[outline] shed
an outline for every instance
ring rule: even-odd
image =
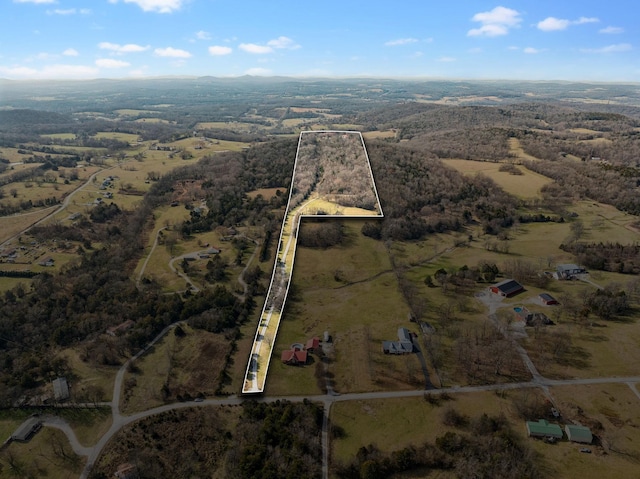
[[[514,279],[505,279],[505,280],[494,285],[489,288],[494,293],[500,295],[504,297],[510,297],[523,291],[524,291],[524,287]]]
[[[69,388],[67,380],[63,377],[59,377],[53,381],[54,396],[56,401],[63,401],[69,399],[70,395],[69,392]]]
[[[588,427],[576,425],[566,425],[565,430],[568,439],[573,442],[585,443],[586,444],[591,444],[593,439],[593,435]]]
[[[42,426],[40,419],[36,417],[31,417],[21,424],[15,432],[11,436],[11,440],[16,441],[25,442],[29,440]]]
[[[548,293],[540,293],[539,298],[543,304],[548,305],[557,305],[559,304],[557,300],[552,296]]]
[[[552,437],[560,440],[563,436],[563,432],[559,425],[550,423],[543,419],[537,421],[527,421],[526,426],[529,437]]]

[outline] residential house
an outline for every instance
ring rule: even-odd
[[[382,341],[382,347],[384,354],[408,354],[413,352],[412,333],[406,328],[402,327],[398,329],[398,341]]]
[[[50,267],[54,266],[54,264],[55,260],[52,257],[48,256],[38,262],[39,265],[42,266],[46,267]]]
[[[539,312],[533,312],[529,311],[526,307],[522,306],[514,307],[514,311],[517,319],[523,322],[528,326],[545,325],[551,325],[555,323],[543,313]]]
[[[109,327],[106,331],[106,333],[112,336],[116,336],[121,334],[125,332],[129,329],[135,324],[133,320],[128,320],[116,326]]]
[[[565,280],[575,279],[578,275],[587,273],[585,269],[577,265],[573,264],[562,264],[557,266],[556,275],[558,279]]]
[[[283,351],[281,355],[281,359],[283,363],[290,365],[303,365],[307,363],[308,356],[307,352],[296,347],[289,350]]]
[[[139,477],[138,471],[136,466],[129,463],[125,463],[120,465],[114,475],[118,479],[138,479]]]

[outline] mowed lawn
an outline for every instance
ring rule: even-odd
[[[551,183],[551,179],[527,169],[521,165],[515,166],[524,174],[520,175],[513,175],[508,172],[498,171],[502,163],[471,161],[473,160],[452,159],[440,160],[448,166],[452,167],[463,174],[472,176],[481,173],[495,181],[500,187],[508,193],[520,198],[532,198],[540,196],[540,189],[544,186]]]

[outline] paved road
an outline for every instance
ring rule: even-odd
[[[86,182],[67,195],[60,206],[56,207],[54,206],[52,211],[44,217],[36,221],[26,228],[20,232],[14,235],[0,244],[0,248],[3,247],[21,235],[25,234],[27,232],[32,228],[44,222],[53,216],[67,208],[70,201],[73,196],[82,190],[93,181],[93,178],[103,171],[107,171],[104,169],[100,169],[94,173],[88,178]],[[115,167],[111,167],[106,170],[110,169]]]

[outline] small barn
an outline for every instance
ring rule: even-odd
[[[15,432],[11,436],[11,441],[27,442],[35,433],[39,431],[42,426],[40,419],[36,417],[31,417],[21,424]]]
[[[64,401],[69,399],[70,395],[69,390],[69,386],[67,380],[63,377],[59,377],[53,381],[54,397],[56,401]]]
[[[567,437],[569,441],[587,444],[591,444],[593,440],[593,436],[589,428],[584,426],[574,425],[566,425],[565,430]]]
[[[550,423],[543,419],[536,421],[527,421],[526,425],[528,436],[533,437],[551,437],[557,439],[561,439],[563,436],[563,432],[559,425]]]
[[[548,293],[541,293],[539,296],[540,301],[545,305],[557,305],[559,304],[557,300],[552,296]]]
[[[524,291],[524,287],[514,279],[506,279],[490,287],[490,291],[501,296],[506,297],[510,297]]]

